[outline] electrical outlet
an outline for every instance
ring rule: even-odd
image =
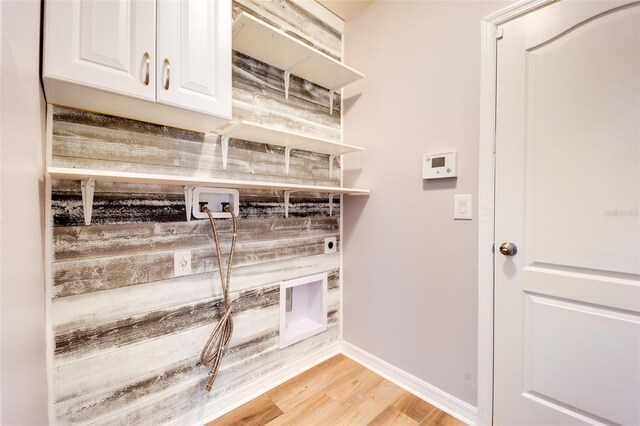
[[[336,253],[337,249],[337,241],[336,237],[329,237],[325,238],[325,254],[334,253]]]
[[[192,271],[191,266],[191,251],[189,250],[180,251],[174,252],[174,275],[175,277],[187,275],[191,274]]]

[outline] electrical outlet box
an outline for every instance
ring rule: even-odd
[[[337,249],[337,241],[336,237],[329,237],[325,238],[325,254],[334,253],[336,253]]]
[[[222,211],[222,203],[229,203],[231,209],[237,217],[239,214],[239,191],[234,189],[220,188],[197,187],[193,189],[193,202],[192,213],[195,218],[204,219],[208,218],[208,214],[201,209],[205,206],[208,207],[214,218],[230,218],[231,214]]]
[[[191,264],[191,250],[184,250],[180,251],[174,252],[174,277],[189,275],[192,273]]]

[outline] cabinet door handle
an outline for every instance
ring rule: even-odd
[[[170,63],[168,59],[166,58],[165,57],[164,63],[166,71],[166,73],[164,87],[165,90],[168,90],[170,86]]]
[[[149,84],[150,74],[150,56],[148,52],[145,52],[143,56],[145,63],[145,75],[144,80],[143,82],[145,86]]]

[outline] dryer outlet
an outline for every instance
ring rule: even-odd
[[[329,237],[325,238],[325,254],[334,253],[336,253],[337,249],[337,238],[335,237]]]

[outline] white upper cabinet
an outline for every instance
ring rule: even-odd
[[[45,12],[43,80],[47,102],[171,126],[206,132],[214,130],[231,119],[231,0],[45,0]]]
[[[150,82],[155,81],[155,3],[151,1],[119,0],[109,1],[55,1],[47,2],[48,27],[45,56],[45,68],[47,75],[80,84],[88,85],[144,99],[155,100],[155,86]]]
[[[231,110],[231,85],[227,82],[231,81],[231,54],[220,54],[231,50],[231,1],[182,0],[157,0],[157,68],[159,77],[157,83],[157,99],[159,103],[203,112],[224,110]]]

